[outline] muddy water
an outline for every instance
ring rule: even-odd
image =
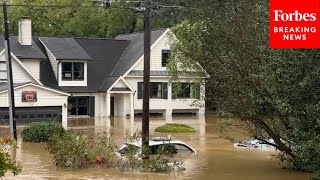
[[[161,117],[152,117],[150,124],[150,132],[157,136],[169,136],[166,134],[154,134],[154,129],[158,126],[170,122],[184,123],[192,126],[197,129],[197,133],[193,134],[175,134],[171,135],[173,138],[181,140],[187,143],[197,150],[197,154],[186,159],[185,164],[186,170],[182,172],[170,173],[152,173],[122,172],[116,169],[110,169],[98,167],[73,171],[56,168],[52,163],[49,155],[45,149],[45,144],[25,143],[19,140],[18,144],[19,148],[16,154],[17,160],[21,162],[23,166],[23,171],[19,176],[14,177],[9,174],[3,179],[21,179],[25,180],[32,179],[71,179],[144,179],[204,179],[233,180],[231,179],[244,180],[302,180],[311,178],[309,174],[282,169],[272,156],[273,152],[261,151],[253,149],[249,150],[234,148],[231,142],[219,137],[227,135],[241,139],[245,138],[241,134],[234,132],[230,134],[220,134],[217,122],[222,120],[210,114],[205,117],[177,117],[165,119]],[[71,120],[68,125],[69,127],[88,134],[92,134],[104,131],[111,131],[117,145],[120,145],[127,132],[132,133],[141,127],[141,117],[134,119],[118,119],[108,120],[98,119],[100,120],[85,119],[81,120],[77,119]],[[1,128],[2,133],[8,129]]]

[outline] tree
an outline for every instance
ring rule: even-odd
[[[319,89],[320,85],[320,55],[319,50],[309,50],[305,49],[297,50],[275,50],[269,49],[268,20],[269,16],[268,7],[268,1],[248,0],[239,1],[235,0],[201,0],[197,1],[188,1],[192,16],[172,30],[178,39],[173,44],[173,56],[169,65],[172,77],[177,77],[177,69],[187,70],[191,67],[195,68],[199,62],[211,76],[207,82],[207,105],[211,108],[215,108],[218,112],[237,117],[242,120],[234,125],[238,128],[242,128],[251,136],[274,146],[284,154],[286,160],[290,159],[292,167],[304,170],[314,171],[320,168],[320,152],[319,148],[320,140],[320,93]],[[265,140],[269,137],[273,139],[274,144]]]
[[[143,29],[143,12],[137,11],[145,4],[127,1],[114,1],[111,6],[103,7],[97,5],[90,0],[49,0],[45,1],[41,0],[14,0],[9,4],[25,5],[23,6],[9,6],[8,10],[10,22],[10,30],[11,34],[18,34],[18,21],[23,16],[27,16],[32,20],[33,32],[34,35],[45,36],[62,36],[85,37],[91,37],[112,38],[120,34],[137,32],[141,32]],[[172,26],[182,21],[186,14],[184,11],[178,11],[173,8],[164,8],[160,9],[157,9],[153,16],[154,20],[153,29],[173,27]],[[172,0],[168,1],[163,0],[158,2],[169,3],[174,5],[178,3]]]
[[[22,171],[20,170],[22,169],[20,164],[18,164],[12,160],[11,160],[10,156],[8,152],[10,148],[15,148],[14,143],[14,139],[9,137],[2,137],[0,140],[0,178],[5,176],[5,173],[10,171],[11,172],[15,175]]]

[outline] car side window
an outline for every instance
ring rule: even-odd
[[[188,147],[183,144],[174,144],[174,146],[177,151],[177,153],[193,153],[193,151]]]
[[[152,151],[153,153],[154,154],[173,154],[177,153],[177,151],[174,145],[172,144],[161,144],[163,145],[159,145],[153,146],[151,153]]]
[[[120,148],[118,152],[122,155],[129,154],[136,154],[138,152],[139,148],[139,147],[133,145],[127,144],[125,145],[124,145]]]

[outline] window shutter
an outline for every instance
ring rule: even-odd
[[[90,117],[94,117],[95,115],[95,97],[94,96],[90,96],[89,99],[89,113]]]
[[[168,83],[162,83],[162,92],[163,94],[162,95],[163,99],[168,99]]]
[[[143,83],[142,82],[138,82],[138,93],[137,91],[138,95],[138,99],[142,99],[143,91]]]

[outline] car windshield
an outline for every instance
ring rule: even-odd
[[[127,154],[136,154],[140,148],[140,147],[130,144],[124,144],[119,148],[118,152],[122,155]]]

